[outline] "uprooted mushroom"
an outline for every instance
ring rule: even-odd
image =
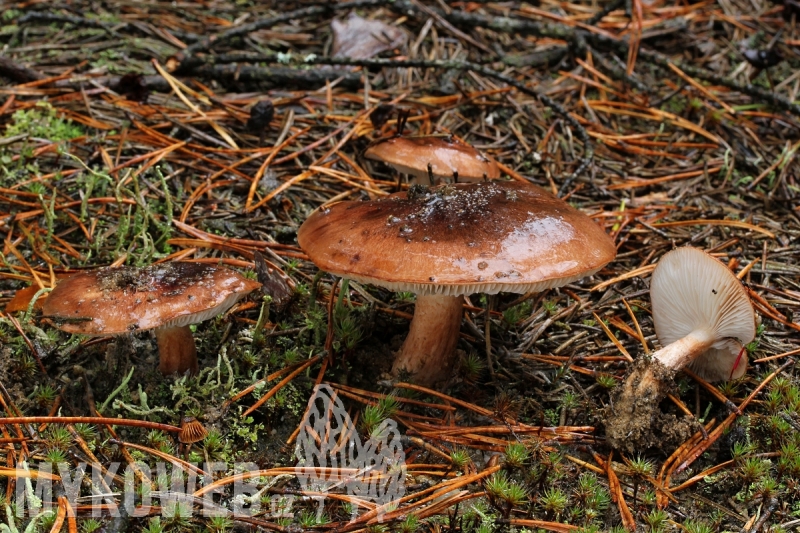
[[[652,445],[664,436],[658,434],[670,425],[657,408],[672,386],[674,374],[686,367],[709,382],[736,379],[744,375],[747,367],[746,345],[752,341],[756,332],[756,316],[748,295],[741,283],[723,263],[703,251],[688,246],[666,253],[653,271],[650,288],[653,320],[657,336],[663,347],[651,355],[635,362],[631,371],[613,399],[606,423],[606,436],[612,446],[632,452]]]
[[[189,325],[204,321],[228,310],[240,299],[261,285],[227,268],[191,262],[171,262],[140,268],[128,267],[108,268],[83,272],[60,281],[43,305],[43,318],[65,332],[94,336],[119,335],[153,328],[158,344],[160,361],[159,368],[162,374],[185,373],[196,374],[198,370],[197,350]]]
[[[393,364],[393,375],[411,374],[417,383],[431,385],[451,377],[463,311],[464,294],[541,291],[569,283],[594,273],[614,258],[616,250],[612,239],[586,215],[544,190],[528,183],[495,181],[469,184],[447,184],[429,188],[415,184],[407,193],[398,193],[384,199],[364,202],[340,202],[315,213],[299,228],[298,241],[314,263],[327,272],[361,282],[379,285],[395,291],[410,291],[417,294],[415,313],[406,339]]]

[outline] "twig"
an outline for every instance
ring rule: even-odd
[[[539,99],[542,103],[556,112],[576,131],[578,138],[584,143],[584,154],[577,168],[565,179],[560,191],[562,195],[576,177],[585,171],[591,164],[594,154],[593,145],[584,127],[562,106],[547,96],[506,75],[488,67],[473,62],[454,60],[430,60],[360,59],[337,58],[309,57],[304,60],[310,64],[343,65],[369,67],[406,68],[410,67],[421,68],[433,68],[449,70],[470,70],[505,83],[528,95]]]

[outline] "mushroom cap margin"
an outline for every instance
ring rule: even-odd
[[[416,187],[380,200],[361,202],[341,202],[316,212],[302,225],[297,240],[315,264],[325,271],[362,282],[380,285],[395,291],[412,291],[419,294],[460,294],[536,291],[563,285],[594,273],[614,258],[616,251],[613,240],[589,217],[541,188],[528,183],[495,181],[469,184],[448,184],[430,188]]]
[[[174,262],[152,265],[141,269],[130,267],[108,268],[79,273],[60,281],[48,297],[42,309],[44,317],[65,332],[88,335],[115,335],[166,326],[183,326],[203,321],[225,311],[251,291],[260,287],[260,283],[248,279],[230,269],[192,262]]]

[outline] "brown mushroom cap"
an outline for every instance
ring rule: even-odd
[[[424,182],[428,182],[428,164],[430,164],[433,176],[437,179],[452,180],[455,171],[459,181],[470,181],[495,180],[499,178],[500,172],[498,165],[471,146],[453,137],[431,136],[409,137],[398,136],[382,141],[371,146],[365,151],[365,157],[387,163],[400,172],[415,176]]]
[[[237,301],[260,285],[231,270],[210,265],[187,262],[174,262],[152,265],[142,269],[128,267],[110,268],[80,273],[61,281],[49,295],[43,307],[43,315],[65,332],[88,335],[114,335],[161,327],[179,327],[203,321],[227,310]]]
[[[613,240],[590,218],[541,188],[527,183],[497,181],[467,184],[448,184],[429,188],[414,186],[408,191],[375,201],[338,203],[315,213],[302,225],[298,233],[298,242],[313,261],[325,271],[362,282],[380,285],[395,291],[412,291],[418,294],[462,295],[476,293],[518,292],[539,291],[569,283],[594,273],[616,256]]]

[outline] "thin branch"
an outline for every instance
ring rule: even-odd
[[[560,115],[576,132],[577,136],[582,142],[584,146],[584,154],[577,169],[564,181],[560,190],[562,195],[573,181],[590,166],[594,155],[593,145],[584,127],[564,108],[558,103],[547,96],[517,80],[488,67],[471,62],[456,60],[405,60],[383,59],[366,59],[360,60],[345,58],[308,57],[304,61],[309,64],[342,65],[366,67],[409,68],[432,68],[450,70],[470,70],[509,85],[524,93],[537,99]]]

